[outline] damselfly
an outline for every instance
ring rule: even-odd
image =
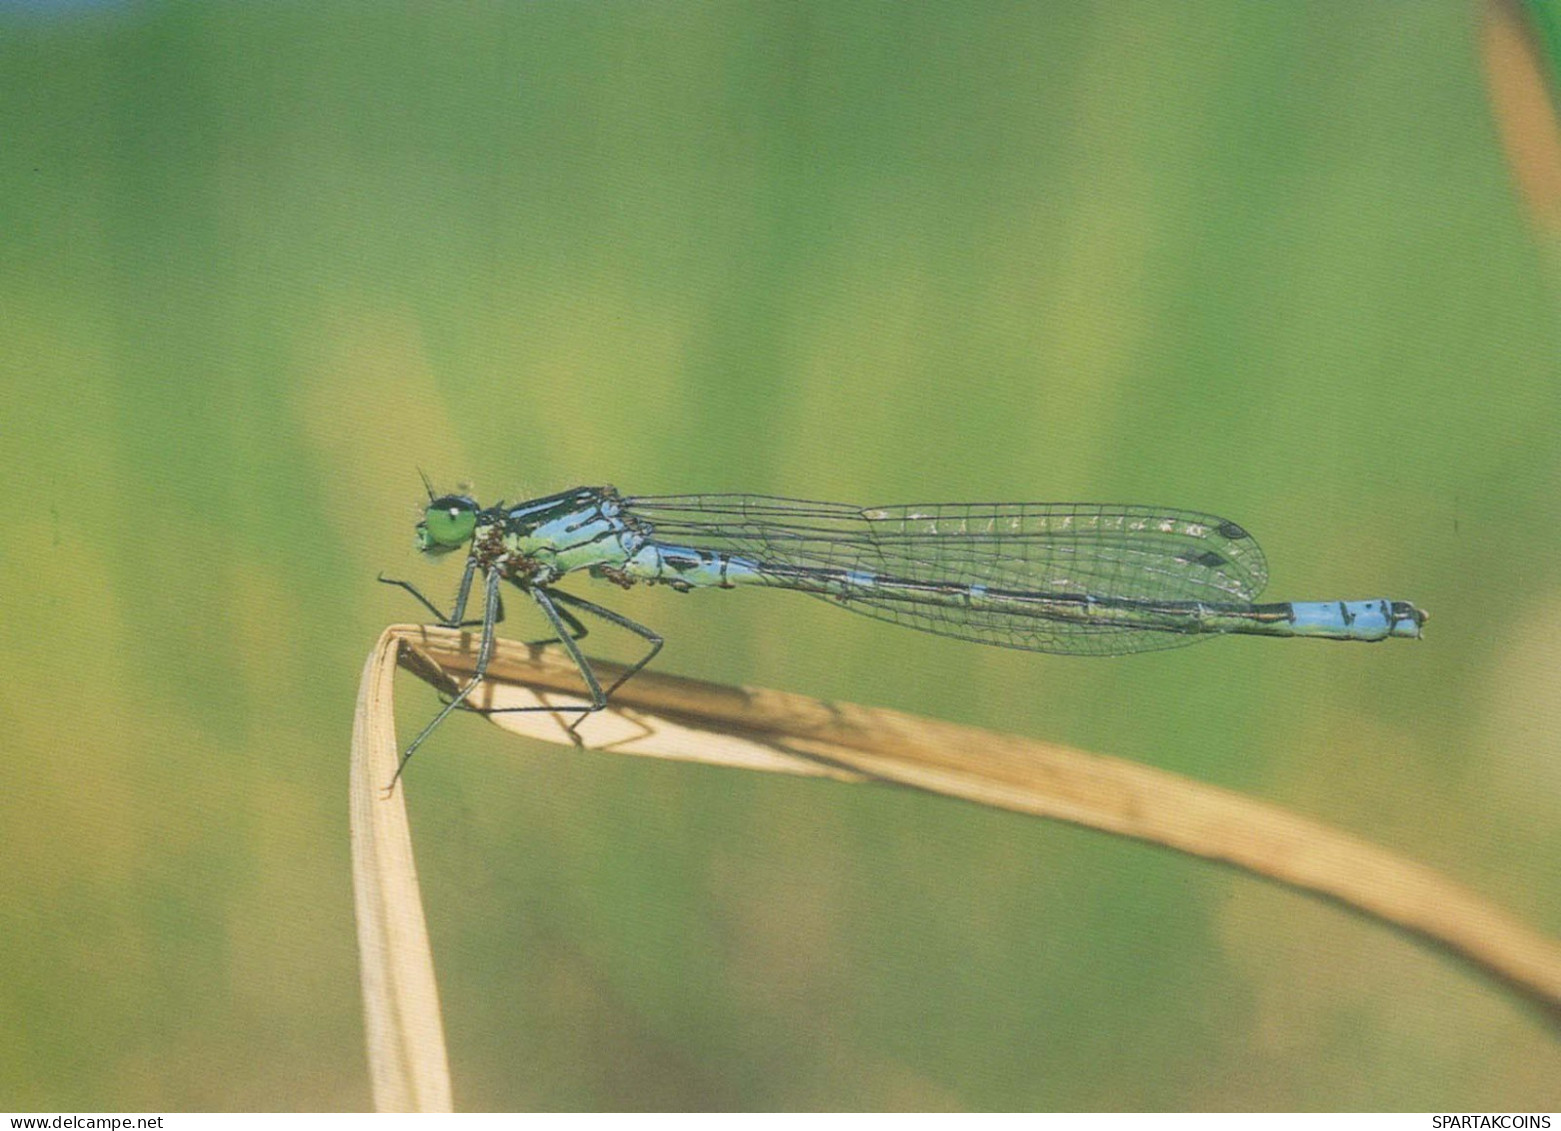
[[[1016,649],[1067,654],[1108,655],[1172,648],[1216,635],[1239,634],[1359,641],[1418,636],[1427,614],[1408,602],[1387,599],[1253,604],[1268,580],[1264,554],[1244,527],[1220,517],[1163,507],[1051,503],[898,505],[873,507],[734,494],[629,497],[609,487],[579,488],[519,504],[483,507],[466,494],[431,497],[416,534],[418,549],[434,556],[465,548],[468,556],[452,612],[444,613],[408,582],[382,578],[409,591],[447,627],[482,626],[475,672],[404,752],[396,775],[439,723],[466,701],[485,677],[496,625],[503,618],[501,584],[510,582],[535,602],[581,672],[590,701],[575,722],[604,707],[615,690],[649,663],[663,645],[663,637],[627,617],[553,586],[577,570],[618,585],[659,584],[681,591],[754,585],[797,590],[870,616],[949,637]],[[576,644],[587,630],[572,610],[600,617],[642,637],[649,650],[605,689]],[[481,620],[464,619],[471,590],[480,575],[483,603]]]

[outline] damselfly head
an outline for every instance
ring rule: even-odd
[[[426,553],[441,554],[460,548],[472,539],[480,509],[479,504],[470,497],[462,495],[447,495],[431,499],[425,511],[423,519],[416,525],[416,538],[418,549]]]

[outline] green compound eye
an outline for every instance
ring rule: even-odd
[[[429,502],[424,518],[418,525],[416,533],[418,548],[424,552],[443,553],[460,547],[471,540],[477,521],[478,504],[473,499],[463,496],[445,496]]]

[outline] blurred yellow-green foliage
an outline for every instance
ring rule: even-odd
[[[446,592],[457,572],[415,560],[418,468],[495,500],[608,481],[634,494],[740,490],[854,501],[1089,499],[1166,503],[1229,514],[1263,540],[1279,599],[1394,596],[1431,609],[1426,642],[1369,647],[1241,639],[1124,660],[1067,659],[981,648],[893,628],[785,593],[607,592],[608,602],[666,633],[665,669],[895,707],[1133,757],[1276,801],[1427,861],[1553,932],[1560,930],[1561,337],[1553,275],[1510,182],[1481,74],[1480,19],[1468,5],[821,3],[560,3],[400,6],[282,3],[0,4],[0,461],[9,518],[0,549],[0,1109],[362,1108],[368,1104],[347,867],[345,758],[359,665],[382,625],[418,614],[378,570]],[[1561,1049],[1536,1013],[1453,961],[1338,909],[1210,864],[1064,827],[921,796],[531,746],[458,717],[413,762],[408,787],[461,1108],[1556,1109]],[[434,696],[407,682],[402,727],[427,719]],[[630,643],[601,630],[592,648],[625,655]]]

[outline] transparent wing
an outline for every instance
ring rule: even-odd
[[[693,495],[627,498],[625,510],[651,527],[658,542],[741,557],[785,587],[802,572],[837,575],[844,571],[853,579],[843,592],[812,594],[858,612],[941,635],[1028,650],[1082,654],[1124,653],[1181,646],[1202,636],[1047,616],[1034,601],[1004,600],[1003,593],[1157,602],[1247,603],[1256,598],[1267,582],[1267,564],[1257,543],[1240,525],[1220,517],[1163,507],[1079,503],[898,505],[869,507],[745,495]],[[972,587],[979,587],[983,599],[975,604],[967,599]]]

